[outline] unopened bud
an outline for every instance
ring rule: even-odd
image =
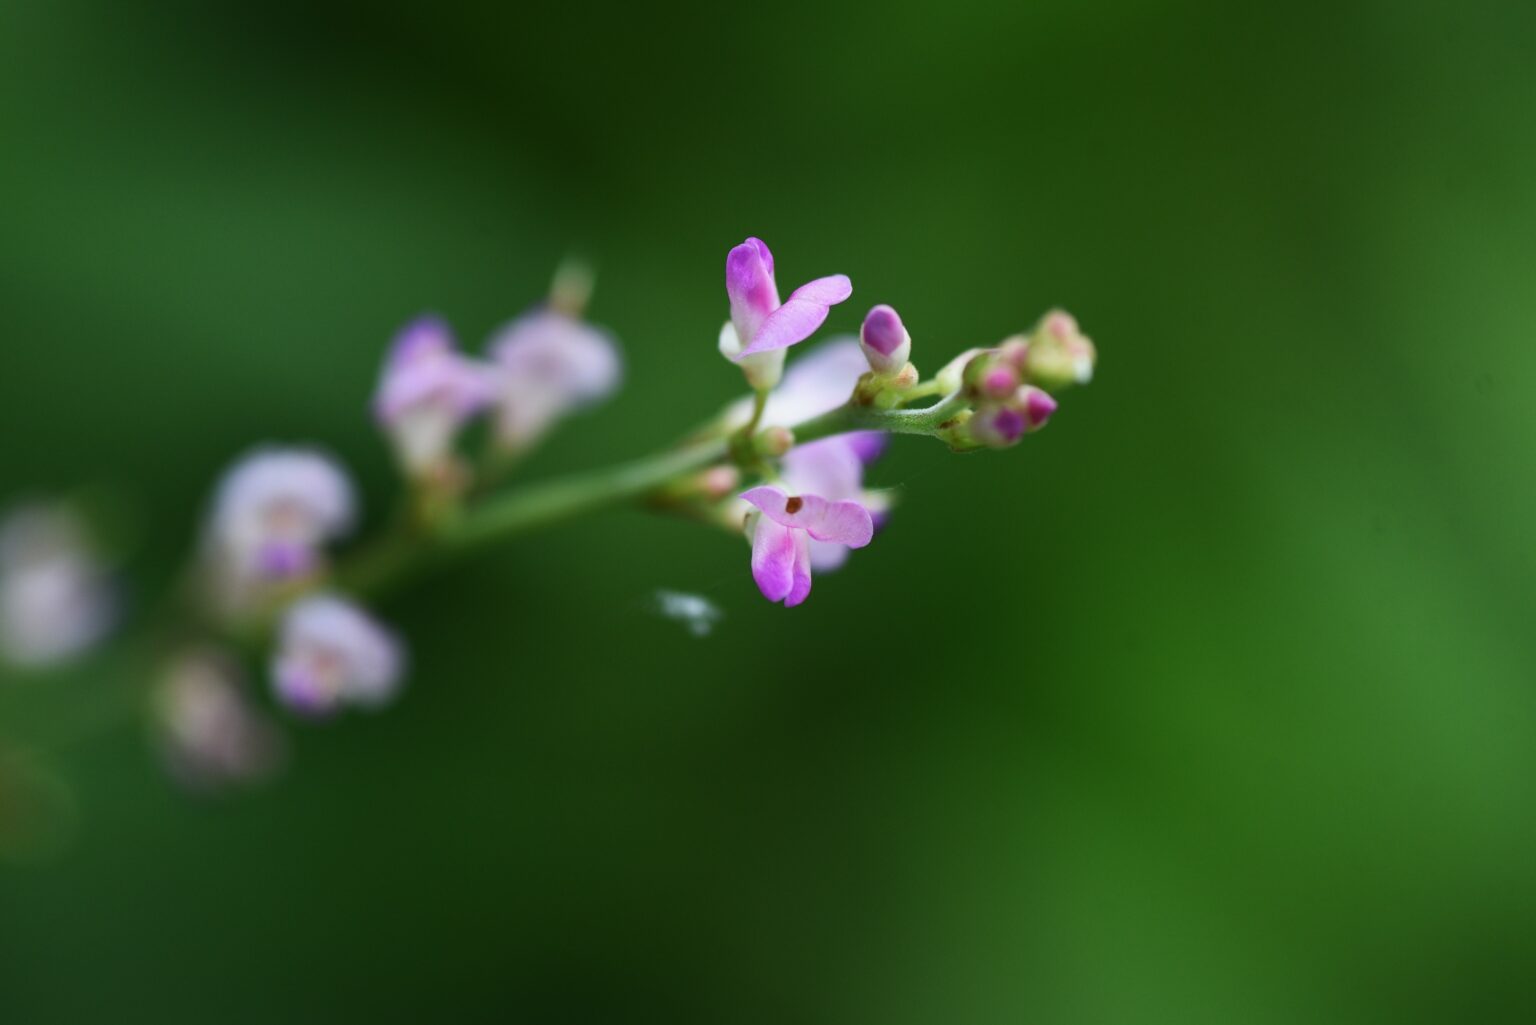
[[[900,317],[894,309],[888,305],[880,304],[871,309],[864,320],[860,334],[861,347],[872,370],[878,375],[892,376],[901,372],[910,357],[911,347],[911,338]]]
[[[1037,430],[1045,425],[1058,407],[1057,401],[1042,389],[1031,386],[1021,387],[1015,397],[1016,404],[1022,411],[1025,418],[1028,432]]]
[[[1053,310],[1044,317],[1030,340],[1025,366],[1026,375],[1031,382],[1049,389],[1056,389],[1075,384],[1084,384],[1091,380],[1096,360],[1096,350],[1091,340],[1082,334],[1076,319],[1064,311]]]
[[[942,368],[935,377],[935,381],[946,394],[958,391],[963,386],[965,369],[973,359],[985,350],[978,348],[972,348],[957,356]]]
[[[784,455],[794,446],[795,440],[793,432],[788,428],[780,426],[771,426],[760,431],[755,440],[756,449],[761,455],[771,458],[776,458]]]
[[[710,468],[698,477],[698,486],[701,493],[710,498],[718,500],[735,493],[740,488],[741,476],[736,467],[727,464]]]
[[[999,360],[984,372],[977,383],[977,391],[986,398],[999,401],[1007,398],[1017,390],[1021,383],[1018,370]]]
[[[975,443],[990,447],[1000,448],[1014,445],[1024,434],[1042,428],[1057,408],[1057,402],[1042,389],[1031,386],[1021,386],[1003,403],[982,405],[966,425],[966,431]]]

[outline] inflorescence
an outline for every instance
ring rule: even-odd
[[[495,332],[482,357],[463,352],[445,320],[426,315],[404,326],[386,353],[372,408],[406,481],[404,507],[387,532],[342,559],[330,553],[354,525],[356,500],[348,474],[332,456],[310,447],[259,447],[235,462],[215,489],[190,584],[159,649],[148,707],[163,755],[175,777],[197,788],[218,788],[264,775],[282,760],[282,735],[250,694],[245,667],[263,663],[277,704],[311,720],[386,705],[400,692],[407,660],[404,645],[363,604],[431,562],[618,502],[634,501],[746,536],[753,580],[765,599],[794,608],[810,597],[813,573],[834,570],[872,541],[891,515],[892,495],[866,486],[865,472],[893,434],[928,435],[959,451],[1009,447],[1050,421],[1061,390],[1092,378],[1096,350],[1070,314],[1052,310],[1031,332],[962,353],[925,380],[912,360],[915,341],[897,310],[883,303],[868,310],[858,337],[830,338],[785,367],[788,351],[812,338],[853,287],[844,274],[816,278],[780,300],[772,252],[760,239],[748,238],[726,256],[728,314],[718,350],[741,370],[751,391],[674,449],[618,467],[521,487],[504,482],[520,460],[568,416],[613,394],[623,369],[615,338],[584,319],[592,281],[581,267],[562,268],[546,302]],[[16,665],[61,663],[98,644],[118,617],[113,577],[76,509],[29,503],[0,523],[0,650]],[[484,438],[475,459],[464,454],[470,436]]]

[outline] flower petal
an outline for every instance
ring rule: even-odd
[[[779,299],[772,272],[771,254],[767,254],[767,247],[759,239],[749,239],[732,249],[728,255],[726,267],[726,284],[732,319],[743,340],[748,342],[756,334],[766,318],[780,306]]]
[[[855,548],[865,547],[873,537],[873,524],[869,512],[859,503],[852,501],[831,502],[817,495],[789,496],[777,487],[757,486],[741,495],[744,500],[762,510],[766,519],[775,521],[784,526],[804,530],[817,540],[835,542]]]
[[[751,565],[754,578],[762,594],[771,602],[783,601],[793,591],[796,550],[794,536],[796,532],[765,516],[759,519],[754,532]]]
[[[829,311],[827,305],[802,299],[792,299],[771,312],[757,327],[751,341],[743,350],[743,355],[750,355],[789,347],[811,336],[827,318]]]
[[[816,279],[797,288],[790,296],[791,300],[799,299],[827,306],[835,305],[847,300],[852,294],[851,281],[847,275],[837,274]]]
[[[804,531],[791,531],[794,544],[793,585],[784,602],[785,608],[794,607],[802,603],[810,594],[812,583],[809,549],[810,540]]]

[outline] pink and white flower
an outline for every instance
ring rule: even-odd
[[[729,252],[726,267],[726,284],[732,318],[722,329],[718,346],[724,356],[741,366],[754,390],[766,390],[777,385],[783,372],[784,350],[810,337],[828,317],[830,307],[851,297],[851,284],[847,276],[839,274],[815,279],[795,290],[786,301],[780,302],[772,253],[761,239],[749,238]]]
[[[218,488],[211,517],[210,538],[222,580],[230,591],[239,591],[251,582],[276,581],[304,575],[316,568],[323,545],[347,531],[353,520],[353,494],[350,482],[336,461],[318,451],[305,448],[262,448],[248,454],[227,471]]]
[[[526,313],[501,329],[492,339],[490,352],[496,371],[496,428],[498,441],[509,451],[521,451],[538,441],[556,421],[569,413],[602,400],[617,390],[623,373],[617,345],[610,334],[551,304]]]
[[[308,597],[293,604],[284,617],[273,667],[273,683],[277,698],[290,708],[307,716],[324,717],[344,706],[377,708],[389,703],[399,689],[404,665],[403,649],[393,634],[356,606],[336,596],[323,594]]]
[[[404,469],[416,477],[433,472],[450,459],[457,434],[465,423],[494,399],[496,388],[490,367],[457,351],[449,326],[438,317],[424,316],[407,325],[397,336],[383,370],[374,401],[375,415],[390,435]]]
[[[751,564],[754,578],[762,594],[772,602],[783,602],[787,608],[799,605],[808,597],[812,586],[810,545],[813,541],[855,548],[865,547],[873,537],[873,521],[867,508],[855,501],[833,501],[815,494],[791,495],[779,487],[764,485],[746,491],[741,497],[760,512],[750,519],[753,550]]]

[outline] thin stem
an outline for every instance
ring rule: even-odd
[[[649,494],[676,478],[705,469],[731,457],[730,440],[718,438],[611,467],[527,487],[507,495],[484,500],[460,516],[443,522],[430,535],[418,535],[411,544],[389,545],[338,575],[338,583],[353,594],[374,595],[403,580],[425,563],[444,561],[507,538]],[[903,434],[931,435],[965,406],[959,396],[952,396],[932,406],[915,410],[881,410],[850,403],[793,427],[797,445],[851,431],[872,430]]]

